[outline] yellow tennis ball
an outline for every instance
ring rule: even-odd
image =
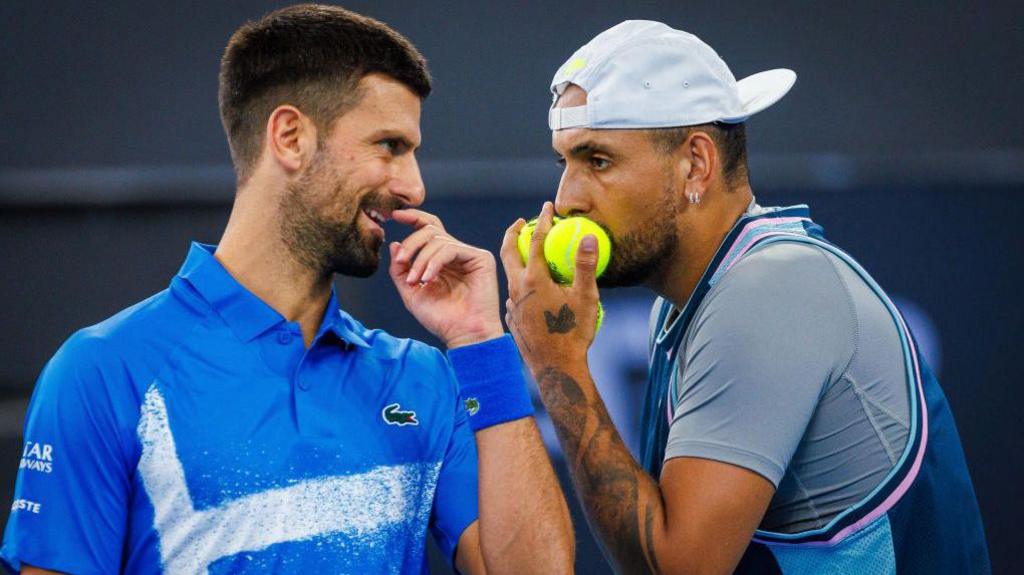
[[[586,235],[594,235],[598,242],[598,258],[596,272],[596,277],[600,277],[606,269],[610,260],[611,250],[610,240],[603,228],[594,222],[582,216],[574,216],[566,218],[555,218],[544,243],[544,253],[553,278],[559,283],[570,284],[574,280],[576,256],[580,242]],[[524,264],[528,261],[530,241],[536,226],[536,219],[530,221],[521,229],[518,239],[518,245]]]
[[[575,216],[563,219],[553,225],[546,238],[544,247],[545,257],[554,272],[554,276],[557,281],[568,284],[572,283],[574,278],[577,252],[582,239],[588,235],[594,235],[597,240],[598,256],[596,272],[596,276],[600,277],[604,272],[609,262],[611,249],[610,240],[604,229],[591,220],[580,216]]]
[[[521,229],[517,239],[517,243],[524,265],[528,262],[531,240],[537,224],[537,217],[528,221]],[[562,219],[557,216],[553,216],[553,225]]]
[[[607,267],[610,257],[610,241],[605,231],[600,226],[588,219],[581,217],[562,218],[555,216],[553,220],[553,226],[545,240],[544,253],[553,278],[560,283],[571,283],[574,277],[576,251],[582,238],[589,234],[595,235],[598,240],[598,262],[595,276],[600,277]],[[517,239],[517,245],[524,264],[528,263],[531,239],[537,223],[536,217],[526,223],[521,230]],[[604,317],[604,308],[598,300],[595,334],[601,329]],[[576,220],[566,227],[564,222]],[[553,235],[556,239],[552,240]]]

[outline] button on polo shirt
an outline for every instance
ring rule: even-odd
[[[428,528],[450,560],[462,531],[477,518],[476,444],[459,401],[455,377],[443,354],[427,345],[367,329],[339,308],[333,291],[320,328],[308,349],[297,324],[288,321],[237,282],[213,256],[214,246],[195,244],[169,288],[97,325],[79,331],[62,346],[40,375],[26,418],[26,447],[17,478],[15,505],[6,530],[0,560],[11,570],[24,563],[73,573],[193,573],[426,572],[424,539]]]

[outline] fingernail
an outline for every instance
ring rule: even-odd
[[[594,253],[597,249],[597,238],[593,235],[587,235],[581,240],[580,247],[581,251],[585,253]]]
[[[404,261],[405,253],[403,249],[399,249],[399,250],[396,255],[396,259],[399,261]]]

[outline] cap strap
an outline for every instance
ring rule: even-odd
[[[588,125],[587,114],[587,106],[583,106],[560,108],[551,108],[549,111],[549,126],[551,130],[558,130],[579,127]]]

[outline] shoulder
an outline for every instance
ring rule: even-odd
[[[409,376],[418,381],[431,381],[431,385],[439,378],[452,379],[449,363],[444,353],[436,347],[416,339],[397,337],[384,330],[366,328],[361,322],[342,312],[349,329],[365,342],[373,359],[389,366],[393,377],[402,377]]]
[[[431,363],[444,358],[443,353],[437,348],[419,340],[395,336],[384,330],[377,328],[367,328],[361,322],[345,312],[341,311],[343,321],[352,332],[366,342],[373,354],[382,360],[399,360],[420,363]]]
[[[777,241],[756,246],[731,269],[725,277],[731,277],[733,281],[742,280],[750,281],[771,279],[778,281],[793,277],[801,279],[818,275],[834,275],[833,266],[826,249],[818,245],[801,241]]]
[[[96,324],[78,330],[65,341],[44,369],[42,380],[64,385],[118,387],[119,383],[146,377],[149,372],[155,372],[171,353],[186,337],[202,317],[196,310],[167,289],[131,306]],[[108,389],[107,393],[118,391]]]
[[[771,304],[828,305],[848,302],[848,293],[838,271],[836,258],[823,247],[810,243],[791,241],[779,241],[756,247],[732,267],[711,290],[708,300],[727,299],[734,305],[758,307],[762,309]]]
[[[856,319],[850,292],[837,268],[839,264],[824,247],[801,242],[781,241],[756,247],[732,267],[711,290],[697,312],[691,338],[720,339],[748,349],[750,354],[762,349],[766,357],[784,354],[803,357],[805,349],[816,349],[836,360],[837,365],[851,354],[856,342]]]

